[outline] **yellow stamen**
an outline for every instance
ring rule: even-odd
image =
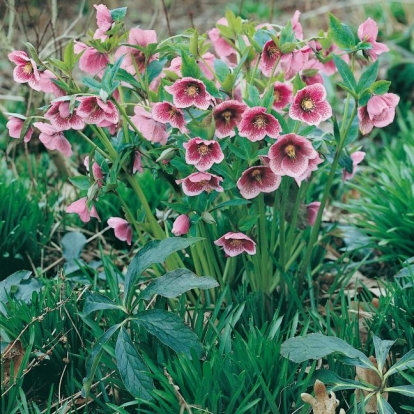
[[[261,172],[260,169],[256,169],[251,172],[251,175],[256,181],[261,182],[262,180]]]
[[[278,103],[279,101],[280,103],[281,98],[280,100],[281,96],[280,91],[275,90],[274,93],[274,102]]]
[[[315,107],[314,101],[310,98],[308,96],[301,101],[301,108],[306,112],[311,112]]]
[[[296,155],[295,146],[291,144],[285,148],[285,153],[292,159],[296,158]]]
[[[229,111],[224,111],[226,112],[222,113],[222,117],[224,118],[226,125],[229,125],[231,121],[232,115],[233,114]]]
[[[234,246],[239,246],[243,244],[243,241],[238,239],[232,239],[230,242],[231,245]]]
[[[28,74],[32,74],[34,73],[34,69],[32,63],[30,62],[28,62],[24,65],[23,70],[24,73],[30,75]]]
[[[267,50],[267,55],[271,58],[279,56],[280,52],[279,48],[275,45],[271,45],[273,46],[269,46]]]
[[[265,128],[267,124],[267,120],[265,116],[261,115],[258,115],[254,118],[253,123],[253,124],[256,128],[261,129]]]
[[[200,91],[199,87],[197,85],[193,84],[189,84],[186,89],[186,92],[188,96],[193,97],[198,95]]]
[[[199,144],[197,148],[198,151],[200,155],[204,156],[207,155],[210,151],[210,147],[204,144]]]

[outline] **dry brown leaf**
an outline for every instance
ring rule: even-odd
[[[314,385],[314,389],[315,397],[311,395],[306,393],[302,393],[301,397],[304,402],[310,404],[313,410],[313,414],[336,414],[336,409],[339,405],[339,401],[337,400],[334,392],[330,391],[329,395],[323,382],[316,380]],[[338,414],[345,414],[345,412],[342,408]]]
[[[13,380],[15,379],[20,368],[25,352],[22,345],[20,340],[16,340],[9,343],[1,355],[1,362],[4,374],[3,381],[8,384],[11,374],[11,368],[13,364]]]

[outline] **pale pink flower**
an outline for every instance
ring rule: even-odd
[[[139,151],[135,151],[133,157],[134,157],[133,162],[132,173],[134,174],[138,172],[142,173],[144,171],[142,165],[141,154]]]
[[[200,171],[205,171],[209,169],[215,163],[219,163],[224,160],[224,155],[218,142],[211,140],[204,140],[200,138],[196,137],[183,144],[183,145],[186,150],[185,158],[187,163],[193,165]]]
[[[358,37],[361,41],[370,43],[372,45],[372,49],[367,49],[363,51],[365,55],[367,55],[374,61],[378,59],[378,55],[389,51],[389,48],[384,44],[376,41],[378,34],[378,27],[376,22],[373,19],[369,18],[358,27]]]
[[[114,229],[114,231],[115,237],[122,241],[126,241],[128,245],[131,245],[132,237],[132,229],[128,222],[128,221],[118,217],[112,217],[107,220],[108,225],[112,228]]]
[[[352,160],[352,171],[351,173],[343,169],[343,173],[342,177],[343,181],[353,178],[353,177],[357,171],[357,167],[363,160],[366,154],[362,151],[357,151],[353,153],[350,156]]]
[[[66,208],[66,212],[69,213],[75,213],[79,215],[80,219],[84,222],[89,222],[91,217],[97,218],[99,222],[101,220],[100,219],[96,210],[95,206],[93,204],[89,209],[88,206],[88,202],[87,197],[84,197],[72,203]]]
[[[279,82],[278,81],[273,84],[274,91],[274,95],[273,108],[278,112],[283,112],[283,110],[288,104],[292,102],[293,98],[293,88],[292,84]]]
[[[392,123],[395,116],[395,109],[399,102],[400,97],[392,93],[386,93],[383,95],[375,95],[370,98],[366,106],[360,107],[358,109],[358,117],[360,121],[360,129],[363,134],[367,134],[375,127],[382,128]]]
[[[316,157],[317,158],[309,159],[308,166],[304,173],[294,178],[298,186],[300,187],[302,181],[306,180],[310,177],[312,172],[317,170],[318,169],[318,165],[323,162],[323,160],[318,153]]]
[[[9,132],[9,136],[16,139],[19,139],[20,137],[24,122],[26,122],[24,120],[17,117],[11,116],[9,116],[8,119],[6,126]],[[29,142],[32,136],[33,132],[33,130],[31,126],[27,131],[24,137],[24,142]]]
[[[215,190],[218,192],[223,192],[223,188],[221,187],[220,182],[223,181],[223,178],[209,173],[203,172],[197,172],[191,174],[187,177],[181,180],[176,180],[176,184],[182,184],[183,193],[189,196],[195,196],[200,194],[204,191],[209,192]]]
[[[170,103],[166,101],[160,102],[154,104],[152,108],[152,115],[153,119],[164,124],[169,123],[172,127],[177,128],[183,133],[189,133],[188,129],[185,127],[185,123],[184,114],[182,110],[176,107]]]
[[[176,236],[179,236],[187,234],[189,230],[191,222],[189,217],[187,215],[183,214],[179,216],[178,216],[174,222],[173,225],[171,232]]]
[[[306,87],[298,91],[294,98],[289,111],[289,116],[293,119],[305,122],[310,125],[319,125],[322,121],[326,120],[332,116],[332,109],[330,105],[326,100],[326,90],[322,84],[317,83]]]
[[[84,121],[81,117],[77,115],[75,107],[71,113],[70,110],[70,105],[69,101],[59,101],[55,102],[52,102],[51,106],[48,110],[44,115],[56,129],[61,131],[70,129],[79,130],[83,129],[85,125]]]
[[[249,237],[242,233],[228,232],[213,243],[222,247],[227,256],[233,257],[245,252],[250,255],[254,255],[256,252],[256,243]]]
[[[223,102],[216,106],[213,110],[213,114],[216,126],[216,130],[215,133],[218,138],[231,137],[235,135],[234,128],[239,125],[240,121],[241,121],[243,112],[249,107],[245,104],[236,100],[228,100]]]
[[[316,201],[306,205],[307,209],[307,218],[310,225],[313,226],[316,220],[320,207],[321,203],[318,201]]]
[[[212,43],[217,54],[221,58],[228,58],[232,55],[236,55],[235,49],[223,38],[221,37],[220,32],[218,28],[214,28],[208,31],[208,35]],[[217,21],[217,24],[224,26],[228,26],[228,22],[226,18],[223,17]]]
[[[165,90],[169,93],[173,95],[173,99],[174,105],[178,108],[186,108],[192,106],[194,106],[205,111],[209,107],[213,98],[207,91],[203,82],[197,79],[189,77],[185,77],[178,80],[171,86],[165,86]]]
[[[261,192],[268,193],[275,191],[279,186],[281,181],[281,177],[274,174],[272,170],[267,166],[255,166],[249,168],[242,173],[242,175],[237,182],[237,186],[242,196],[247,199],[251,199],[259,195]]]
[[[271,146],[269,150],[268,156],[270,160],[269,165],[273,172],[277,175],[283,176],[298,177],[308,170],[309,162],[310,159],[315,159],[318,154],[310,142],[304,137],[292,133],[280,136],[276,143]]]
[[[322,84],[324,83],[324,80],[320,72],[321,72],[323,68],[323,64],[316,58],[312,58],[307,61],[302,69],[301,74],[301,79],[309,86],[317,83]]]
[[[39,91],[41,90],[39,82],[40,77],[38,69],[36,64],[34,60],[29,57],[26,52],[22,51],[15,51],[8,54],[8,59],[16,65],[13,71],[13,78],[15,82],[20,83],[27,83],[33,89]]]
[[[109,57],[107,53],[103,53],[99,51],[92,47],[86,46],[82,55],[79,60],[79,68],[89,74],[93,75],[98,74],[108,66],[109,62]]]
[[[106,5],[102,4],[97,5],[95,4],[93,5],[96,10],[96,19],[98,28],[103,32],[109,31],[112,26],[113,22],[113,20],[109,10]]]
[[[76,98],[80,103],[77,109],[77,115],[84,119],[85,123],[90,124],[95,124],[99,126],[106,127],[117,123],[119,119],[119,115],[117,109],[113,103],[109,100],[105,102],[98,96],[83,96]]]
[[[284,77],[287,81],[292,78],[303,69],[309,57],[311,50],[307,45],[301,49],[296,49],[289,53],[283,54],[281,60],[281,67],[284,72]]]
[[[301,24],[299,21],[299,20],[301,13],[299,10],[296,10],[291,20],[292,26],[292,28],[295,33],[297,39],[299,40],[303,40],[303,29]]]
[[[281,127],[277,119],[273,115],[266,113],[266,107],[254,107],[248,109],[242,114],[242,118],[239,125],[239,136],[248,138],[251,141],[258,141],[263,139],[267,136],[276,139],[281,131]]]
[[[135,115],[130,118],[133,123],[140,132],[144,138],[151,142],[163,144],[162,145],[166,144],[168,137],[165,124],[158,121],[154,119],[152,114],[139,105],[136,105],[134,108]]]
[[[206,78],[212,80],[214,79],[214,65],[215,57],[212,53],[208,52],[201,57],[203,58],[198,61],[198,65]]]
[[[60,151],[64,155],[70,157],[72,153],[71,145],[62,132],[58,130],[51,125],[46,123],[40,122],[36,122],[32,125],[40,130],[39,140],[43,143],[46,148],[50,150],[56,150]]]
[[[97,162],[93,161],[92,164],[92,173],[95,180],[95,182],[96,180],[101,187],[104,176],[103,178],[103,173],[101,168]],[[90,160],[89,156],[86,156],[84,160],[84,165],[87,171],[89,172]]]

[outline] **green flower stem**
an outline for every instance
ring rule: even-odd
[[[113,161],[111,156],[103,150],[96,145],[90,138],[81,131],[77,131],[78,134],[93,147],[94,151],[95,150],[99,153],[106,159]]]
[[[258,286],[257,282],[255,278],[256,275],[251,273],[249,270],[248,261],[245,254],[242,254],[243,266],[244,269],[247,274],[248,279],[253,291],[254,292],[258,291]],[[254,263],[254,268],[256,269],[260,269],[260,265],[256,256],[255,254],[251,259]]]
[[[222,279],[223,283],[223,286],[230,285],[232,284],[233,280],[227,280],[229,279],[229,275],[234,275],[235,267],[237,262],[237,258],[232,257],[228,257],[226,261],[225,267],[223,273]]]
[[[128,127],[127,123],[123,122],[122,121],[122,126],[123,130],[125,143],[129,144],[130,142],[129,130]],[[121,107],[123,110],[122,114],[124,118],[127,117],[126,113],[123,106],[120,105],[116,99],[113,100],[119,111]],[[118,88],[119,95],[120,93],[121,102],[125,102],[124,97],[123,89],[120,85]]]
[[[211,238],[208,233],[204,223],[201,219],[198,224],[200,231],[201,236],[205,239],[204,244],[206,253],[207,253],[209,263],[211,263],[213,267],[210,267],[211,274],[209,275],[217,279],[222,283],[222,272],[218,264],[218,260],[217,260],[215,252],[213,250],[211,243]]]
[[[142,139],[144,139],[140,131],[139,131],[126,112],[125,108],[119,104],[115,99],[114,102],[117,108],[121,114],[122,116],[127,122],[138,136]],[[126,125],[127,124],[124,124],[124,128],[128,129]]]
[[[280,258],[279,260],[283,275],[286,269],[286,250],[285,229],[286,221],[285,217],[286,211],[286,206],[289,195],[290,180],[283,176],[282,181],[282,199],[279,214],[279,231],[280,253]]]

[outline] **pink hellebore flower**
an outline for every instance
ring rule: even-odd
[[[318,214],[320,206],[321,203],[318,201],[316,201],[306,205],[307,209],[307,218],[310,225],[313,226],[316,220],[316,218]]]
[[[210,192],[214,190],[218,192],[223,192],[223,188],[221,187],[220,182],[223,181],[223,178],[209,173],[203,172],[197,172],[191,174],[187,177],[181,180],[176,180],[176,184],[182,184],[183,193],[189,196],[195,196],[200,194],[204,191]]]
[[[72,151],[71,146],[69,142],[65,137],[63,133],[51,125],[46,123],[40,122],[36,122],[32,125],[40,130],[39,140],[43,143],[46,148],[50,150],[57,150],[63,153],[63,155],[68,156],[68,157],[72,155]]]
[[[171,86],[165,86],[165,90],[169,93],[173,95],[173,99],[174,105],[178,108],[185,108],[194,106],[205,111],[209,107],[213,98],[207,91],[203,82],[197,79],[189,77],[185,77],[178,80]]]
[[[242,173],[242,175],[237,182],[237,186],[242,196],[247,199],[251,199],[257,196],[262,192],[269,193],[275,191],[279,186],[281,181],[281,177],[274,174],[272,170],[267,166],[255,166],[249,168]]]
[[[72,129],[76,130],[80,130],[84,128],[85,124],[84,120],[76,114],[76,109],[74,109],[71,114],[70,109],[70,105],[69,101],[61,101],[52,103],[50,109],[44,114],[45,118],[49,120],[53,127],[60,131]]]
[[[87,197],[84,197],[72,203],[66,208],[66,212],[69,213],[77,213],[82,221],[86,223],[87,222],[89,222],[91,217],[95,217],[96,218],[100,221],[100,219],[97,213],[95,206],[93,204],[90,210],[88,210],[87,201]]]
[[[186,149],[186,153],[185,157],[187,164],[193,165],[200,171],[205,171],[209,169],[215,163],[219,163],[224,160],[224,155],[218,142],[214,141],[204,140],[200,138],[196,137],[183,144],[184,148]]]
[[[164,123],[159,122],[153,118],[153,115],[142,107],[137,104],[134,108],[135,115],[130,118],[139,131],[140,131],[144,138],[151,142],[158,143],[165,145],[168,139],[168,135],[166,131],[166,127]]]
[[[368,55],[373,61],[377,60],[379,55],[390,50],[385,44],[377,42],[376,41],[378,34],[378,27],[376,22],[373,19],[369,18],[358,27],[358,33],[357,31],[358,38],[362,41],[370,43],[372,45],[372,49],[364,50],[364,54]]]
[[[108,225],[112,228],[114,229],[114,231],[115,237],[122,241],[126,241],[128,245],[131,245],[132,235],[132,229],[128,222],[128,221],[125,220],[121,218],[116,217],[112,217],[107,220]]]
[[[201,57],[203,58],[198,61],[198,65],[206,78],[213,80],[214,78],[214,65],[215,57],[212,53],[208,52]]]
[[[176,236],[179,236],[187,234],[189,230],[191,222],[189,217],[187,215],[183,214],[179,216],[178,216],[174,222],[173,225],[171,232]]]
[[[395,109],[399,102],[400,97],[392,93],[386,93],[383,95],[375,95],[370,98],[366,106],[360,107],[358,109],[358,117],[360,121],[360,129],[363,134],[367,134],[375,127],[382,128],[392,123],[395,116]]]
[[[315,159],[318,154],[310,142],[304,137],[292,133],[280,136],[276,143],[271,146],[269,150],[268,156],[270,160],[269,165],[273,172],[277,175],[286,175],[292,177],[298,177],[308,170],[310,159]]]
[[[142,173],[144,171],[142,165],[141,154],[139,151],[135,151],[134,154],[133,165],[132,169],[132,173],[134,174],[138,172]]]
[[[350,156],[353,162],[352,168],[352,172],[350,173],[344,169],[343,170],[343,181],[353,178],[353,177],[357,171],[357,167],[363,160],[366,154],[362,151],[357,151],[353,153]]]
[[[7,127],[9,132],[9,136],[16,139],[19,139],[21,134],[22,128],[25,121],[22,119],[13,116],[9,116],[8,119],[6,126]],[[31,126],[27,131],[24,137],[24,142],[29,142],[32,136],[33,130]]]
[[[228,100],[223,102],[216,106],[213,110],[213,114],[216,126],[216,130],[215,133],[218,138],[231,137],[235,135],[234,128],[239,125],[243,112],[248,108],[247,105],[236,100]]]
[[[105,41],[107,37],[105,33],[110,30],[114,21],[111,16],[110,12],[106,5],[102,4],[98,5],[94,4],[94,8],[96,9],[96,19],[98,28],[95,33],[94,36],[95,39],[100,39],[101,41]]]
[[[300,16],[301,14],[299,10],[296,10],[291,20],[292,26],[292,28],[295,33],[297,39],[299,40],[303,40],[303,29],[301,24],[299,21]]]
[[[85,123],[90,124],[95,124],[99,126],[106,127],[117,123],[119,119],[119,115],[117,110],[114,104],[109,100],[105,102],[98,96],[84,96],[76,98],[80,103],[77,109],[77,115],[84,119]]]
[[[275,66],[281,61],[282,57],[282,53],[276,43],[271,39],[265,43],[261,56],[259,64],[259,68],[260,68],[262,72],[266,77],[270,77],[272,73],[275,73]]]
[[[101,185],[102,185],[103,175],[102,170],[98,163],[94,161],[93,163],[92,161],[92,173],[95,180]],[[89,172],[90,160],[89,156],[86,156],[84,160],[84,164],[87,171]]]
[[[284,79],[290,79],[292,78],[303,69],[307,61],[308,61],[311,50],[307,45],[303,49],[295,50],[289,53],[282,55],[281,66],[284,72]]]
[[[227,256],[233,257],[245,252],[253,256],[256,252],[256,243],[246,235],[242,233],[228,232],[213,243],[222,247]]]
[[[277,119],[273,115],[266,113],[266,108],[262,107],[254,107],[248,109],[242,114],[242,118],[239,127],[239,136],[248,138],[251,141],[258,141],[263,139],[267,136],[276,139],[281,131],[281,127]]]
[[[299,90],[294,98],[289,111],[289,116],[293,119],[305,122],[310,125],[319,125],[321,121],[326,120],[332,116],[332,109],[330,105],[326,100],[326,91],[323,85],[319,83],[316,83]]]
[[[234,49],[225,39],[221,37],[220,32],[218,28],[214,28],[208,31],[208,35],[213,44],[215,50],[217,54],[220,58],[228,58],[232,55],[237,55]],[[217,24],[224,26],[228,26],[228,22],[226,18],[223,17],[217,21]]]
[[[13,71],[13,78],[15,82],[20,83],[28,83],[31,88],[35,90],[40,91],[41,90],[39,82],[40,77],[38,69],[36,64],[33,59],[29,58],[26,52],[22,51],[15,51],[8,54],[8,59],[12,62],[17,65]]]
[[[109,63],[109,57],[107,53],[103,53],[99,51],[92,47],[86,46],[82,55],[79,60],[79,68],[89,74],[95,75],[102,71]]]
[[[183,133],[189,133],[188,129],[185,127],[185,123],[184,114],[182,110],[174,106],[170,103],[166,101],[160,102],[154,104],[152,108],[152,115],[153,119],[164,124],[169,123],[172,127],[177,128]]]
[[[317,170],[319,164],[323,162],[323,160],[320,156],[318,152],[316,158],[310,159],[308,161],[308,166],[304,173],[299,176],[294,178],[298,186],[300,187],[302,181],[305,180],[310,177],[310,176],[312,172]]]
[[[283,110],[288,104],[292,102],[293,98],[293,86],[289,83],[275,82],[273,88],[274,86],[274,97],[273,108],[278,112],[283,112]]]

